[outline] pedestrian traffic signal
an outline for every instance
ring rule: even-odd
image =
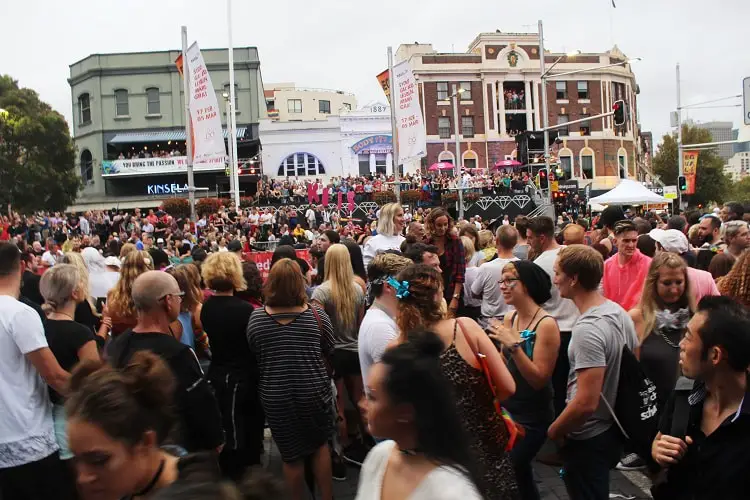
[[[617,126],[621,126],[625,124],[626,118],[626,111],[625,102],[622,100],[618,100],[613,104],[614,120],[614,124]]]
[[[540,169],[539,172],[539,185],[540,189],[547,189],[549,185],[548,178],[548,173],[546,169]]]
[[[678,176],[678,189],[681,191],[687,191],[687,184],[686,177],[684,176]]]

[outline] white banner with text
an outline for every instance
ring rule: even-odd
[[[223,166],[227,156],[221,125],[220,110],[210,76],[199,48],[197,42],[192,44],[187,51],[187,63],[189,79],[190,101],[189,105],[192,127],[193,149],[193,166],[197,167],[209,164],[219,164]]]
[[[394,87],[392,91],[397,131],[398,149],[400,164],[404,164],[412,160],[426,156],[426,137],[425,126],[420,106],[418,89],[416,81],[408,62],[405,61],[394,66]]]

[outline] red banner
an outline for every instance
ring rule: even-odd
[[[683,151],[683,173],[686,178],[687,187],[686,194],[695,194],[695,190],[697,171],[697,164],[699,152],[697,151]]]
[[[390,104],[390,97],[391,91],[390,86],[390,82],[389,78],[390,74],[388,68],[382,72],[376,77],[383,90],[386,97]]]
[[[273,253],[269,251],[263,252],[253,252],[244,254],[245,259],[251,261],[255,262],[260,272],[263,281],[265,281],[269,275]],[[297,257],[302,259],[310,263],[311,261],[310,253],[309,249],[304,249],[300,250],[296,250]]]

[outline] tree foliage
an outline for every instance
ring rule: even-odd
[[[74,202],[81,186],[81,181],[75,170],[75,149],[68,126],[63,116],[39,99],[38,94],[33,90],[19,87],[17,81],[6,75],[0,75],[0,109],[4,110],[0,115],[0,202],[4,206],[10,204],[21,211],[46,210],[63,210]]]
[[[711,202],[721,203],[726,200],[730,193],[731,180],[723,173],[724,162],[712,149],[701,149],[698,158],[696,177],[696,193],[686,198],[691,206],[706,205]],[[666,185],[676,185],[678,174],[678,151],[676,135],[665,135],[653,159],[653,170]],[[683,145],[713,142],[710,131],[686,124],[682,126]]]
[[[731,195],[728,197],[732,199],[731,200],[743,203],[750,201],[750,177],[746,177],[736,183],[732,184]]]

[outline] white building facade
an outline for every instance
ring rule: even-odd
[[[737,152],[730,158],[724,168],[724,173],[728,175],[732,178],[732,182],[739,182],[750,174],[750,152]]]
[[[338,116],[331,116],[324,120],[282,122],[270,120],[261,120],[259,131],[262,146],[263,174],[271,178],[296,178],[300,179],[365,176],[379,174],[392,175],[394,166],[390,113],[390,108],[382,103],[375,103],[357,110],[343,112]],[[402,166],[403,173],[413,173],[419,169],[420,163],[416,161]]]
[[[268,117],[273,121],[293,121],[297,122],[306,121],[326,120],[329,116],[335,116],[345,112],[351,111],[357,107],[356,97],[352,94],[345,91],[299,87],[292,83],[284,83],[268,84],[264,86],[264,92]]]

